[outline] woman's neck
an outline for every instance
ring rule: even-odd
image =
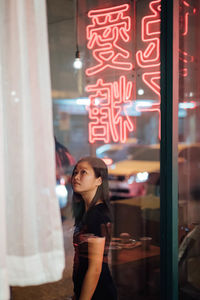
[[[86,195],[82,195],[83,199],[85,203],[85,210],[87,211],[89,208],[91,203],[94,198],[95,194],[94,193],[93,197],[86,197]],[[103,202],[100,198],[95,204],[95,205],[99,205],[97,204],[103,203]]]
[[[85,203],[85,207],[86,211],[87,211],[96,193],[96,191],[94,192],[88,192],[81,195]]]

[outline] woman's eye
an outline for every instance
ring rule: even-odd
[[[81,174],[85,174],[86,172],[87,171],[83,170],[82,169]]]

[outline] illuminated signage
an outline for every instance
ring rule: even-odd
[[[133,131],[135,127],[128,111],[133,103],[135,87],[135,83],[127,80],[127,75],[134,67],[131,59],[132,55],[128,50],[128,46],[131,41],[131,29],[130,4],[125,4],[102,9],[89,10],[88,17],[90,23],[86,28],[87,47],[92,55],[91,63],[85,71],[87,78],[91,78],[95,83],[86,85],[86,90],[89,94],[90,104],[88,108],[89,122],[89,142],[103,141],[108,144],[111,140],[115,142],[125,142],[129,132]],[[136,63],[142,72],[142,81],[146,88],[152,92],[154,96],[154,100],[150,106],[137,105],[136,109],[140,112],[154,111],[159,113],[159,130],[158,135],[160,138],[160,37],[160,24],[161,0],[154,0],[149,2],[149,12],[141,18],[141,36],[137,36],[137,40],[141,39],[141,46],[135,54]],[[186,0],[180,2],[180,32],[182,39],[188,35],[189,15],[195,12]],[[188,64],[193,61],[193,57],[185,51],[182,51],[180,46],[179,53],[180,71],[180,75],[184,77],[188,75]],[[117,78],[106,81],[105,74],[108,70],[119,70],[120,74]]]
[[[143,51],[141,50],[137,51],[136,55],[136,59],[139,66],[143,68],[155,67],[160,65],[160,21],[161,1],[157,0],[155,1],[150,2],[149,6],[151,13],[151,14],[142,18],[141,25],[141,38],[143,42],[147,44],[147,48]]]
[[[92,50],[92,54],[95,59],[98,63],[90,68],[86,69],[86,75],[89,76],[94,75],[98,73],[107,68],[117,69],[122,70],[131,70],[133,66],[129,60],[127,61],[130,57],[130,52],[123,48],[119,45],[120,40],[124,41],[125,43],[129,42],[130,38],[129,33],[131,29],[131,18],[125,15],[129,8],[128,4],[117,6],[111,8],[94,10],[89,11],[88,16],[92,20],[92,25],[88,25],[86,29],[88,42],[87,46],[89,50]]]
[[[87,85],[86,89],[90,94],[89,99],[90,97],[89,117],[90,121],[89,126],[89,140],[91,144],[98,140],[102,140],[106,143],[110,143],[110,137],[115,142],[125,142],[127,138],[127,131],[133,131],[134,127],[128,114],[128,110],[131,105],[131,101],[130,101],[132,94],[133,83],[127,81],[125,76],[120,76],[119,81],[109,82],[104,82],[103,79],[98,79],[96,85]]]
[[[160,24],[161,0],[156,0],[149,3],[150,14],[142,18],[141,23],[141,40],[146,46],[145,50],[138,50],[136,54],[136,60],[137,64],[141,67],[143,71],[142,75],[142,79],[146,86],[151,89],[156,96],[157,101],[152,104],[151,108],[142,108],[138,107],[137,109],[140,111],[157,111],[159,114],[159,121],[160,119]],[[158,135],[160,138],[160,120],[159,123],[159,131]]]
[[[189,25],[188,27],[189,21],[189,15],[190,15],[195,13],[195,10],[190,6],[188,2],[183,0],[184,1],[180,2],[180,35],[184,38],[188,35],[188,31]],[[186,77],[188,74],[188,67],[187,67],[189,63],[193,62],[194,58],[188,52],[184,51],[180,48],[179,51],[180,70],[180,75],[184,77]]]
[[[154,111],[158,112],[159,116],[159,130],[158,135],[160,139],[161,122],[160,121],[160,24],[161,0],[153,0],[155,1],[150,1],[149,6],[150,14],[142,18],[141,23],[141,40],[146,46],[145,50],[138,50],[136,54],[136,61],[143,71],[142,72],[142,79],[144,83],[154,94],[157,100],[152,104],[151,108],[140,108],[140,106],[136,106],[138,111]],[[180,32],[183,37],[187,36],[188,32],[188,18],[190,13],[196,13],[186,1],[182,1],[180,4],[180,9],[182,10],[180,24]],[[181,47],[179,50],[180,72],[180,76],[186,77],[188,74],[188,69],[187,64],[193,61],[193,57],[186,52],[181,50]]]
[[[98,75],[98,78],[95,84],[87,85],[86,90],[89,94],[90,101],[89,112],[89,142],[93,143],[97,141],[103,141],[108,144],[111,140],[115,142],[125,142],[127,138],[127,134],[134,130],[134,126],[128,114],[128,109],[131,105],[133,87],[133,83],[127,80],[126,74],[119,76],[118,80],[106,82],[103,78],[99,78],[99,76],[104,70],[109,69],[118,70],[125,72],[132,70],[133,66],[130,57],[130,52],[124,47],[122,47],[122,43],[126,45],[130,41],[131,19],[128,13],[130,8],[128,4],[121,5],[102,9],[92,10],[88,12],[88,16],[92,24],[87,26],[86,31],[86,36],[88,41],[87,46],[91,52],[95,62],[93,66],[87,68],[85,72],[87,76],[93,76]]]

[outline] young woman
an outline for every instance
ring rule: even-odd
[[[73,211],[75,219],[75,228],[73,241],[75,252],[73,273],[74,291],[74,299],[79,300],[116,300],[117,296],[116,289],[111,276],[108,265],[108,253],[111,234],[111,228],[110,205],[108,191],[108,172],[105,163],[100,159],[93,157],[85,157],[78,161],[75,167],[72,175],[73,201]]]

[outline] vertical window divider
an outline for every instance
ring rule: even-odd
[[[161,151],[160,172],[161,176],[160,181],[161,186],[160,201],[160,221],[161,233],[160,237],[161,247],[161,294],[160,299],[165,300],[178,300],[178,159],[178,114],[179,70],[179,0],[161,0],[161,86]]]

